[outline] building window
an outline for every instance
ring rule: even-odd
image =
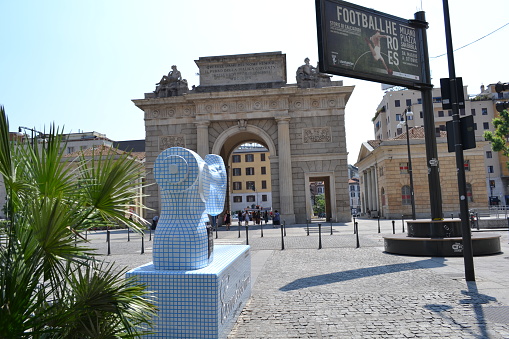
[[[75,148],[71,146],[72,147],[67,147],[67,153],[69,154],[74,152]]]
[[[494,173],[494,168],[491,164],[489,167],[488,165],[488,173]]]
[[[474,116],[476,115],[476,112],[475,108],[472,108],[471,111],[471,115]]]
[[[423,113],[421,110],[419,114],[421,119],[422,117],[423,119]]]
[[[488,115],[488,111],[487,108],[483,108],[481,109],[482,111],[482,115]]]
[[[232,173],[233,171],[233,176],[241,176],[241,168],[233,168]]]
[[[464,108],[461,108],[460,111],[460,115],[465,116],[466,114],[466,112]]]
[[[396,121],[402,121],[402,118],[401,114],[396,114]]]
[[[440,131],[446,131],[446,125],[439,125],[439,127]]]
[[[404,186],[403,186],[401,190],[402,200],[402,205],[411,205],[411,193],[410,186],[406,185]]]
[[[408,170],[408,163],[406,162],[402,163],[400,163],[400,173],[403,174],[409,173]]]
[[[468,160],[464,160],[464,170],[466,171],[470,171],[470,161]]]
[[[261,161],[266,161],[266,157],[265,153],[261,153],[260,155]]]
[[[263,196],[262,194],[262,201],[264,202],[268,201],[268,196],[264,194]]]
[[[232,162],[235,163],[240,163],[241,161],[241,156],[239,155],[233,155],[232,158]]]
[[[266,174],[266,167],[261,167],[261,174],[264,175]]]
[[[442,110],[438,111],[438,117],[444,117],[444,111],[440,111]]]
[[[233,198],[233,202],[236,203],[242,203],[242,196],[234,196]]]
[[[324,194],[324,187],[320,186],[318,186],[317,189],[317,194]]]
[[[246,197],[246,201],[249,202],[255,202],[255,196],[253,195],[249,195]]]
[[[406,106],[408,107],[412,105],[411,99],[406,99]]]
[[[492,151],[486,151],[486,158],[492,158]]]
[[[381,201],[383,207],[384,205],[385,207],[386,203],[385,191],[383,187],[381,189]]]
[[[233,182],[233,190],[242,190],[242,182]]]
[[[245,162],[254,162],[254,154],[245,154]]]
[[[452,110],[448,110],[448,116],[452,116],[453,114]]]
[[[483,122],[483,129],[485,130],[489,129],[489,123],[487,122]]]
[[[468,202],[473,202],[472,185],[470,183],[466,183],[466,190],[467,198]]]
[[[246,189],[249,190],[253,190],[254,192],[255,188],[255,182],[253,181],[247,181],[246,184]]]
[[[477,130],[477,123],[474,123],[474,130]]]
[[[417,104],[422,104],[422,98],[418,98],[417,100]]]
[[[253,167],[250,167],[246,168],[246,175],[254,175],[254,169]]]
[[[267,181],[266,180],[262,180],[261,184],[262,182],[262,189],[267,189]]]
[[[400,107],[400,100],[395,100],[395,107]]]

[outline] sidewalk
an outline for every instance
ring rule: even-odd
[[[332,236],[329,223],[322,223],[322,249],[319,249],[318,224],[311,225],[308,237],[306,225],[287,226],[282,250],[281,229],[264,226],[262,239],[260,226],[249,226],[249,242],[252,254],[252,297],[242,312],[228,338],[468,338],[509,338],[509,247],[507,230],[494,232],[502,234],[501,245],[503,254],[474,258],[476,281],[467,283],[464,278],[463,257],[441,258],[400,256],[383,253],[383,234],[392,234],[392,221],[381,219],[379,235],[377,219],[358,219],[360,248],[356,248],[357,239],[353,232],[353,222],[332,225]],[[131,241],[127,242],[127,231],[112,231],[111,255],[106,258],[130,269],[151,261],[152,244],[146,235],[144,243],[145,254],[141,255],[141,236],[130,233]],[[237,226],[232,226],[229,232],[220,227],[214,244],[246,244],[245,226],[241,226],[240,239]],[[107,254],[105,232],[91,232],[89,238],[100,253]],[[402,224],[400,220],[395,222],[396,233],[402,233]]]

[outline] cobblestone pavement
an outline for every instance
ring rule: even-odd
[[[252,295],[239,317],[228,338],[480,338],[509,338],[509,250],[507,230],[495,231],[502,235],[501,243],[504,253],[474,258],[476,282],[465,282],[463,257],[447,258],[417,257],[392,255],[383,252],[383,234],[392,233],[392,221],[381,221],[381,234],[379,234],[377,220],[359,220],[359,249],[353,230],[353,223],[334,224],[330,235],[330,224],[322,224],[322,249],[318,249],[319,237],[317,224],[312,224],[308,237],[306,224],[287,227],[282,251],[281,230],[266,225],[262,239],[260,226],[249,226],[249,243],[252,253]],[[141,255],[141,237],[131,233],[128,243],[126,231],[112,231],[111,254],[105,258],[128,268],[134,268],[151,260],[152,243],[145,237],[144,246],[145,254]],[[237,225],[229,231],[219,230],[215,244],[246,244],[245,227],[241,226],[240,239]],[[88,235],[99,253],[107,254],[104,231]],[[395,232],[402,233],[401,221],[395,222]]]

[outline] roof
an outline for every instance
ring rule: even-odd
[[[412,127],[414,128],[409,128],[409,139],[424,139],[425,137],[424,131],[424,127]],[[390,140],[406,140],[406,130],[405,132],[393,138],[389,139]],[[447,137],[447,132],[445,131],[440,131],[440,136],[436,136],[439,137]]]
[[[141,139],[139,140],[134,140],[118,141],[113,143],[114,147],[124,151],[131,152],[145,152],[145,139]]]
[[[130,153],[116,148],[104,145],[95,146],[84,150],[81,150],[64,155],[64,157],[76,157],[83,156],[87,157],[107,155],[119,155],[126,154]],[[130,154],[137,159],[142,160],[145,158],[145,152],[131,152]]]

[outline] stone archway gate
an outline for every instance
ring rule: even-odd
[[[152,172],[154,162],[158,154],[167,147],[180,146],[197,151],[202,157],[210,153],[220,154],[227,164],[229,155],[243,142],[254,141],[266,146],[270,151],[273,209],[279,210],[287,224],[304,223],[309,219],[312,211],[309,189],[309,177],[328,177],[332,221],[345,222],[351,219],[349,203],[347,154],[344,122],[345,106],[353,90],[353,86],[342,86],[342,81],[331,82],[328,76],[318,73],[317,69],[307,63],[297,70],[297,84],[287,85],[286,80],[286,56],[280,52],[266,53],[201,58],[195,61],[200,69],[200,86],[187,91],[187,81],[179,79],[174,83],[166,82],[161,90],[161,85],[152,93],[146,93],[144,99],[132,100],[145,113],[147,184],[154,183]],[[159,197],[157,185],[147,187],[146,205],[155,210],[153,214],[159,214]],[[172,72],[177,71],[175,66],[166,79],[178,78]]]

